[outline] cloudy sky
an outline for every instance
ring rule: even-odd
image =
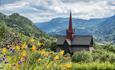
[[[67,17],[69,16],[69,12],[70,8],[71,8],[73,16],[73,17],[78,18],[85,19],[98,18],[109,17],[115,14],[115,1],[113,0],[0,0],[0,12],[5,13],[3,14],[8,14],[8,15],[12,13],[19,13],[24,16],[27,17],[34,22],[43,22],[51,20],[52,18],[61,17]]]

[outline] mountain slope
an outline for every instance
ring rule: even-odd
[[[96,29],[94,35],[97,35],[97,36],[104,36],[102,37],[105,41],[113,41],[115,43],[115,16],[113,16],[107,19],[105,21],[100,24],[96,26]],[[104,37],[104,38],[103,37]]]
[[[33,34],[39,35],[43,33],[43,32],[36,27],[30,20],[16,13],[13,14],[9,16],[7,16],[1,13],[0,16],[0,21],[5,22],[6,25],[14,30],[16,30],[18,32],[22,33],[27,36],[31,36]]]
[[[114,41],[115,39],[114,35],[115,33],[115,14],[114,16],[106,18],[94,19],[87,20],[81,19],[77,19],[73,18],[73,26],[76,30],[76,34],[81,35],[88,35],[86,34],[90,35],[89,34],[94,36],[94,38],[98,41],[102,40],[109,41],[109,42],[112,41],[115,43]],[[69,18],[54,18],[56,19],[52,19],[51,21],[43,23],[37,23],[36,26],[38,27],[42,30],[47,33],[55,35],[54,34],[64,35],[66,34],[66,30],[68,26]]]
[[[38,27],[47,33],[50,33],[55,32],[60,33],[60,31],[66,30],[68,26],[69,19],[67,18],[54,18],[56,19],[52,19],[51,21],[43,23],[38,23],[36,24],[37,26]],[[107,19],[93,19],[89,20],[77,19],[73,18],[73,27],[77,30],[87,30],[92,29],[92,28],[106,20]],[[75,31],[78,32],[79,35],[79,31]],[[44,29],[44,27],[45,27],[45,28]]]
[[[17,42],[25,41],[30,37],[32,37],[36,39],[36,40],[40,38],[39,37],[43,36],[44,38],[46,35],[46,34],[40,30],[28,19],[16,13],[13,14],[9,16],[3,15],[5,14],[0,13],[0,47],[6,47],[6,45],[11,44],[16,42],[17,45]]]

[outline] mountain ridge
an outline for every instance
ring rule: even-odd
[[[90,35],[94,35],[92,36],[96,37],[97,42],[98,41],[101,40],[105,41],[103,40],[107,41],[112,42],[110,41],[114,42],[115,44],[114,40],[115,40],[114,36],[115,34],[114,35],[115,26],[115,20],[114,22],[115,18],[115,15],[113,15],[113,16],[105,18],[92,19],[88,20],[79,19],[73,18],[72,20],[73,24],[73,28],[77,29],[76,30],[76,31],[75,33],[79,35],[88,35],[86,34]],[[56,35],[54,34],[60,35],[64,35],[66,34],[66,30],[68,27],[69,18],[55,18],[51,20],[51,21],[43,23],[36,23],[35,25],[39,28],[45,32],[49,34]],[[108,25],[110,27],[112,27],[107,30]],[[110,34],[112,33],[113,34],[113,35]],[[112,32],[110,33],[107,32]],[[108,37],[107,39],[105,38]],[[111,38],[111,40],[109,39]],[[107,29],[104,29],[105,28]],[[112,38],[111,37],[112,36]]]

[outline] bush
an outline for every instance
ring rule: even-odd
[[[91,53],[87,51],[82,51],[80,52],[76,52],[72,57],[72,61],[75,62],[91,62],[93,59]]]
[[[104,45],[96,45],[94,46],[96,50],[97,49],[101,49],[113,52],[115,53],[115,44],[106,44]]]
[[[107,45],[103,46],[103,48],[107,50],[115,53],[115,45]]]
[[[109,62],[115,62],[115,54],[112,52],[104,50],[100,49],[102,50],[96,50],[92,52],[93,61],[97,61],[104,62],[108,61]]]

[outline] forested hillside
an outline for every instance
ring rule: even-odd
[[[0,14],[0,42],[1,44],[0,45],[1,47],[12,44],[14,42],[20,42],[24,41],[30,37],[31,37],[37,40],[41,38],[47,39],[46,38],[50,40],[49,38],[52,38],[50,37],[43,32],[34,25],[34,23],[33,23],[28,19],[26,17],[22,16],[17,13],[15,13],[11,15],[7,16],[1,13]]]

